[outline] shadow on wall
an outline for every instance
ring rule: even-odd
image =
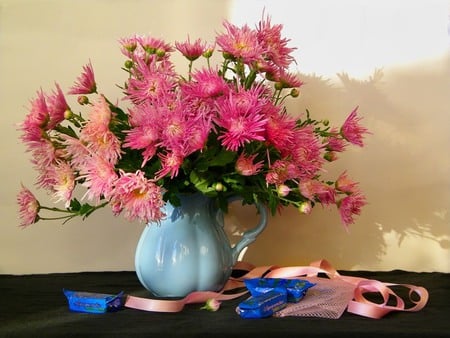
[[[449,218],[450,196],[450,160],[448,155],[450,128],[450,55],[443,58],[406,67],[387,70],[377,69],[368,80],[358,80],[345,73],[337,74],[337,82],[314,75],[301,74],[305,84],[299,99],[289,103],[289,112],[304,112],[307,108],[316,119],[328,118],[333,125],[339,126],[354,107],[358,106],[363,119],[363,123],[373,134],[366,137],[365,148],[351,148],[329,167],[327,175],[335,177],[345,170],[359,183],[369,202],[347,233],[341,226],[338,211],[325,209],[318,205],[309,216],[301,215],[292,207],[271,218],[268,227],[248,249],[244,259],[255,264],[303,265],[324,257],[341,269],[350,269],[361,266],[368,269],[413,268],[414,263],[422,261],[421,265],[431,267],[444,264],[448,257],[437,256],[427,252],[426,246],[437,246],[438,250],[449,250],[450,226]],[[228,222],[230,235],[237,235],[242,229],[235,224],[253,224],[255,219],[254,211],[246,207],[233,210]],[[416,239],[422,244],[413,252],[407,251],[404,242]],[[402,261],[401,266],[389,267],[389,260]],[[393,249],[402,257],[389,257]]]

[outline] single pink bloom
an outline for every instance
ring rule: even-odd
[[[265,17],[259,23],[257,29],[257,38],[263,50],[263,59],[267,62],[273,63],[277,67],[285,69],[288,68],[291,63],[295,61],[291,53],[297,49],[295,48],[291,48],[287,46],[289,39],[283,38],[281,33],[283,26],[282,24],[272,25],[270,21],[270,17]]]
[[[296,120],[284,112],[277,112],[269,116],[266,128],[266,137],[267,141],[271,144],[278,150],[282,152],[295,146],[294,142],[295,136]]]
[[[49,110],[47,106],[45,94],[41,90],[37,92],[37,97],[31,100],[31,106],[28,113],[23,121],[18,125],[18,129],[22,131],[21,140],[29,147],[33,147],[34,142],[41,142],[44,136],[44,129],[46,128],[50,118],[48,112]]]
[[[314,131],[314,127],[310,125],[299,128],[297,128],[294,133],[294,137],[290,147],[286,149],[279,149],[284,156],[289,156],[293,159],[291,160],[299,170],[297,177],[302,180],[315,177],[321,169],[324,163],[323,154],[323,146]]]
[[[52,187],[53,191],[53,196],[55,199],[55,203],[60,201],[64,202],[66,208],[70,207],[70,204],[75,186],[75,174],[73,170],[67,162],[63,161],[58,161],[55,166],[51,166],[52,173],[51,174],[54,179],[54,183]]]
[[[256,174],[260,171],[263,166],[263,161],[258,162],[254,164],[255,157],[256,159],[257,154],[249,155],[244,154],[246,153],[241,153],[237,160],[236,161],[235,167],[237,172],[241,175],[246,176],[251,176]]]
[[[88,189],[83,197],[98,203],[103,198],[109,199],[115,189],[114,184],[117,179],[117,175],[113,164],[104,157],[97,155],[93,155],[80,167],[81,173],[78,179],[83,181],[82,185]]]
[[[143,160],[142,167],[150,159],[154,156],[157,150],[157,142],[159,138],[159,128],[154,124],[152,125],[144,125],[138,126],[128,131],[127,131],[123,147],[127,147],[133,149],[143,149]]]
[[[344,198],[338,202],[338,206],[342,222],[343,222],[346,227],[350,224],[354,223],[353,215],[360,215],[362,207],[367,204],[365,196],[360,193],[356,193],[349,195]]]
[[[281,71],[277,74],[276,80],[280,85],[281,83],[282,88],[298,88],[302,86],[303,84],[298,75],[294,73],[289,73],[283,70],[279,70]]]
[[[316,196],[322,205],[326,205],[335,204],[336,202],[335,198],[336,194],[336,191],[330,186],[324,183],[317,182],[321,184],[316,184]]]
[[[100,100],[96,103],[90,112],[88,121],[81,131],[80,136],[80,141],[93,153],[103,157],[112,163],[116,163],[121,155],[121,145],[120,141],[114,133],[108,129],[112,117],[112,113],[103,95]]]
[[[235,97],[230,94],[228,99],[220,104],[219,108],[219,116],[216,121],[217,124],[224,129],[217,139],[221,140],[223,146],[228,150],[235,151],[246,143],[253,141],[264,141],[264,133],[267,122],[266,116],[253,107],[246,109],[239,105],[239,101]]]
[[[72,137],[61,133],[60,137],[65,150],[64,154],[62,155],[66,160],[70,161],[71,165],[74,169],[80,170],[80,168],[91,158],[91,153],[85,144],[81,142],[79,138]]]
[[[335,204],[335,196],[336,194],[333,188],[324,183],[311,179],[309,180],[302,180],[298,185],[300,192],[303,196],[311,201],[316,201],[316,200],[325,205],[331,204]]]
[[[363,118],[357,115],[358,106],[356,107],[346,119],[343,124],[341,128],[341,133],[344,138],[349,142],[356,145],[362,147],[364,146],[363,142],[363,138],[364,134],[368,134],[369,133],[367,128],[361,126],[359,123]]]
[[[57,150],[51,140],[47,139],[43,139],[39,142],[34,142],[29,144],[29,149],[32,153],[31,161],[34,165],[37,170],[40,170],[40,168],[46,168],[51,165],[58,159],[57,154]]]
[[[40,206],[38,201],[32,192],[24,186],[22,185],[20,190],[17,196],[17,202],[19,206],[20,227],[26,227],[38,221],[39,217],[38,213],[40,209]]]
[[[350,179],[347,174],[347,171],[344,171],[338,178],[335,183],[336,190],[346,193],[350,193],[349,194],[357,192],[357,189],[358,183]]]
[[[330,133],[334,135],[333,136],[329,136],[327,139],[326,149],[329,151],[342,152],[344,151],[347,145],[348,144],[346,140],[340,137],[336,128],[331,128]]]
[[[83,66],[83,71],[69,91],[68,94],[78,94],[82,95],[87,94],[96,93],[97,89],[93,68],[90,59],[89,63]]]
[[[171,179],[176,177],[185,157],[183,154],[177,151],[175,151],[168,153],[159,153],[158,156],[160,159],[162,168],[156,172],[155,180],[158,180],[169,174]]]
[[[205,52],[206,48],[206,43],[204,42],[200,39],[195,40],[192,44],[190,41],[189,35],[187,41],[182,43],[180,42],[175,42],[175,46],[177,50],[181,52],[189,61],[193,61],[197,59]]]
[[[158,54],[158,57],[161,58],[168,57],[168,53],[174,52],[175,50],[172,46],[161,39],[152,37],[150,36],[138,36],[137,39],[138,42],[147,53],[152,54]]]
[[[47,130],[53,129],[57,125],[62,122],[65,118],[65,114],[67,110],[70,110],[60,86],[56,83],[56,89],[51,95],[47,96],[47,103],[49,118],[48,124],[46,127]]]
[[[138,46],[139,42],[138,41],[139,39],[137,35],[131,37],[127,37],[119,39],[119,42],[121,46],[121,50],[124,55],[131,59],[133,58],[134,52]]]
[[[169,96],[175,85],[175,76],[173,72],[172,64],[168,62],[165,63],[155,62],[156,56],[153,55],[149,64],[140,59],[136,61],[136,67],[134,70],[133,76],[129,79],[127,87],[127,98],[137,105],[148,100],[151,102],[157,103],[167,95]]]
[[[221,51],[230,55],[236,59],[242,60],[246,64],[251,64],[262,58],[263,50],[258,41],[258,35],[256,31],[251,29],[246,25],[239,27],[225,20],[224,25],[226,32],[217,36],[216,41],[217,45],[221,48]]]
[[[298,177],[299,172],[298,168],[296,168],[295,164],[288,160],[284,159],[282,160],[278,160],[273,163],[269,168],[269,170],[265,178],[267,184],[272,184],[279,185],[283,184],[287,181]]]
[[[229,90],[229,87],[222,77],[218,75],[217,71],[210,69],[203,69],[193,72],[192,76],[192,80],[181,84],[181,89],[184,96],[190,98],[216,98],[228,94]]]
[[[145,223],[155,222],[158,223],[165,215],[162,210],[164,203],[162,196],[161,188],[153,182],[147,179],[142,171],[138,171],[135,173],[126,173],[121,170],[119,178],[115,184],[115,188],[110,203],[116,215],[123,212],[125,218],[131,221],[138,220]]]

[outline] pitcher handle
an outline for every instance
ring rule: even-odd
[[[232,249],[232,258],[235,264],[241,251],[250,244],[255,241],[257,236],[264,230],[267,224],[268,218],[268,213],[265,207],[262,203],[258,202],[255,205],[259,213],[260,217],[258,224],[253,228],[244,232],[240,240]],[[228,199],[228,203],[241,199],[241,198],[235,196]]]

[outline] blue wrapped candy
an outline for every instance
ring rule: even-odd
[[[86,292],[75,291],[67,290],[63,290],[64,293],[68,301],[69,309],[76,312],[99,313],[112,312],[117,311],[122,308],[123,304],[123,291],[116,295]]]
[[[306,280],[298,279],[268,278],[254,278],[245,280],[245,284],[252,296],[256,296],[264,294],[270,291],[275,291],[283,293],[286,293],[288,302],[297,302],[304,297],[308,289],[316,285]]]
[[[256,296],[252,296],[240,303],[236,309],[236,312],[243,318],[263,318],[272,316],[276,312],[280,310],[286,306],[287,302],[286,293],[284,292],[270,291],[263,294]]]

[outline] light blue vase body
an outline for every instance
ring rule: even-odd
[[[160,224],[148,224],[143,231],[138,243],[135,255],[135,266],[137,275],[142,285],[155,296],[164,297],[183,297],[194,291],[218,291],[223,288],[231,274],[233,266],[243,248],[253,242],[266,226],[267,222],[267,211],[261,204],[256,205],[260,216],[259,223],[252,229],[245,232],[238,243],[232,247],[224,229],[224,219],[222,211],[214,207],[212,200],[201,194],[181,195],[181,206],[173,207],[170,203],[166,203],[164,210],[166,217]]]

